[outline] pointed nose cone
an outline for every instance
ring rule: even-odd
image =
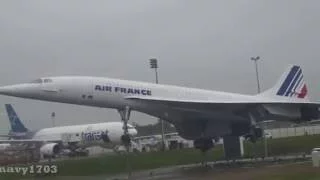
[[[14,96],[15,94],[16,89],[17,89],[16,85],[11,85],[9,86],[4,86],[0,87],[0,93],[1,95],[5,95]]]
[[[17,85],[12,85],[4,86],[0,87],[0,95],[5,95],[19,97],[23,97],[27,98],[34,94],[36,89],[30,84],[15,84]]]

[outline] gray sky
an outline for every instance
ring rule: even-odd
[[[302,66],[309,86],[310,95],[313,100],[319,100],[320,88],[318,80],[320,63],[319,58],[320,27],[319,23],[320,11],[320,2],[316,0],[218,0],[135,0],[109,1],[53,0],[49,1],[37,0],[22,1],[4,0],[0,2],[0,84],[4,85],[29,81],[38,77],[56,75],[88,75],[154,82],[154,73],[149,69],[148,58],[155,57],[159,59],[161,83],[180,85],[209,89],[252,94],[256,92],[254,65],[249,58],[258,55],[263,59],[260,63],[261,80],[263,89],[271,87],[289,64],[298,64]],[[37,129],[51,126],[50,112],[56,111],[56,124],[63,125],[112,121],[120,121],[119,115],[113,110],[13,98],[1,96],[0,103],[12,103],[29,129]],[[153,123],[155,119],[135,112],[130,120],[143,124]],[[7,129],[8,125],[4,107],[0,108],[0,129]]]

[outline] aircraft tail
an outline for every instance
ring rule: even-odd
[[[308,89],[306,84],[304,80],[304,78],[301,67],[296,65],[291,65],[285,72],[278,81],[275,86],[268,90],[258,95],[261,95],[259,96],[274,97],[283,97],[297,99],[304,100],[308,100]]]
[[[28,130],[24,125],[16,113],[14,109],[11,104],[5,104],[6,110],[8,115],[11,128],[11,133],[26,133]]]

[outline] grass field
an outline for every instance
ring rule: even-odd
[[[311,135],[307,136],[302,136],[285,138],[273,139],[268,139],[268,153],[270,156],[277,155],[285,155],[299,153],[303,153],[310,154],[312,149],[316,147],[320,147],[320,135]],[[264,141],[258,141],[255,145],[251,143],[247,142],[244,144],[245,148],[245,156],[249,157],[253,156],[254,152],[254,148],[255,149],[257,154],[261,156],[264,154]]]
[[[242,168],[243,167],[237,168],[232,168],[220,170],[215,169],[207,171],[199,170],[193,171],[195,170],[184,172],[185,176],[191,179],[195,179],[207,180],[211,179],[218,180],[273,180],[320,180],[320,169],[311,167],[311,162],[305,162],[303,163],[281,164],[261,166],[260,167]]]
[[[67,176],[78,176],[101,175],[110,175],[124,172],[126,169],[126,157],[123,155],[106,155],[101,157],[95,157],[78,160],[69,160],[54,162],[58,167],[58,175]],[[155,152],[136,154],[131,154],[129,158],[131,165],[133,171],[157,168],[175,165],[189,164],[202,162],[203,157],[199,151],[192,149],[185,149],[183,150],[178,150],[162,152]],[[312,148],[320,146],[320,135],[316,135],[312,136],[306,136],[276,139],[268,139],[269,155],[283,155],[299,153],[305,153],[309,154]],[[252,143],[245,142],[245,156],[249,157],[253,156],[253,149],[257,150],[257,154],[263,154],[264,150],[263,142],[257,142],[254,149]],[[207,157],[209,161],[224,159],[223,149],[222,146],[218,146],[208,153]]]
[[[184,150],[178,150],[163,152],[156,152],[146,153],[135,155],[132,154],[128,157],[131,163],[131,167],[133,171],[139,170],[150,169],[169,166],[178,165],[201,162],[202,156],[199,152],[192,149],[186,149]],[[103,174],[107,173],[114,174],[123,172],[124,167],[126,167],[126,157],[123,155],[112,155],[98,158],[94,158],[81,160],[77,161],[71,160],[60,162],[58,162],[59,169],[59,173],[66,175],[82,175]],[[210,152],[210,155],[207,156],[210,161],[215,160],[223,157],[222,148],[217,148]],[[85,166],[79,165],[79,161],[81,161],[81,164],[85,164]]]

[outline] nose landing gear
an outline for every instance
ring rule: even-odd
[[[131,138],[128,131],[128,123],[130,116],[131,110],[129,106],[125,106],[125,108],[123,109],[118,109],[118,111],[121,117],[121,119],[123,122],[123,129],[124,133],[121,137],[121,140],[126,149],[126,163],[128,175],[128,178],[130,178],[132,173],[131,172],[131,168],[129,160],[129,150],[131,143]]]
[[[129,106],[127,106],[123,109],[119,109],[118,111],[121,117],[121,119],[123,122],[123,129],[124,133],[121,137],[122,143],[127,147],[129,147],[131,143],[131,140],[128,129],[128,123],[130,116],[131,110]]]

